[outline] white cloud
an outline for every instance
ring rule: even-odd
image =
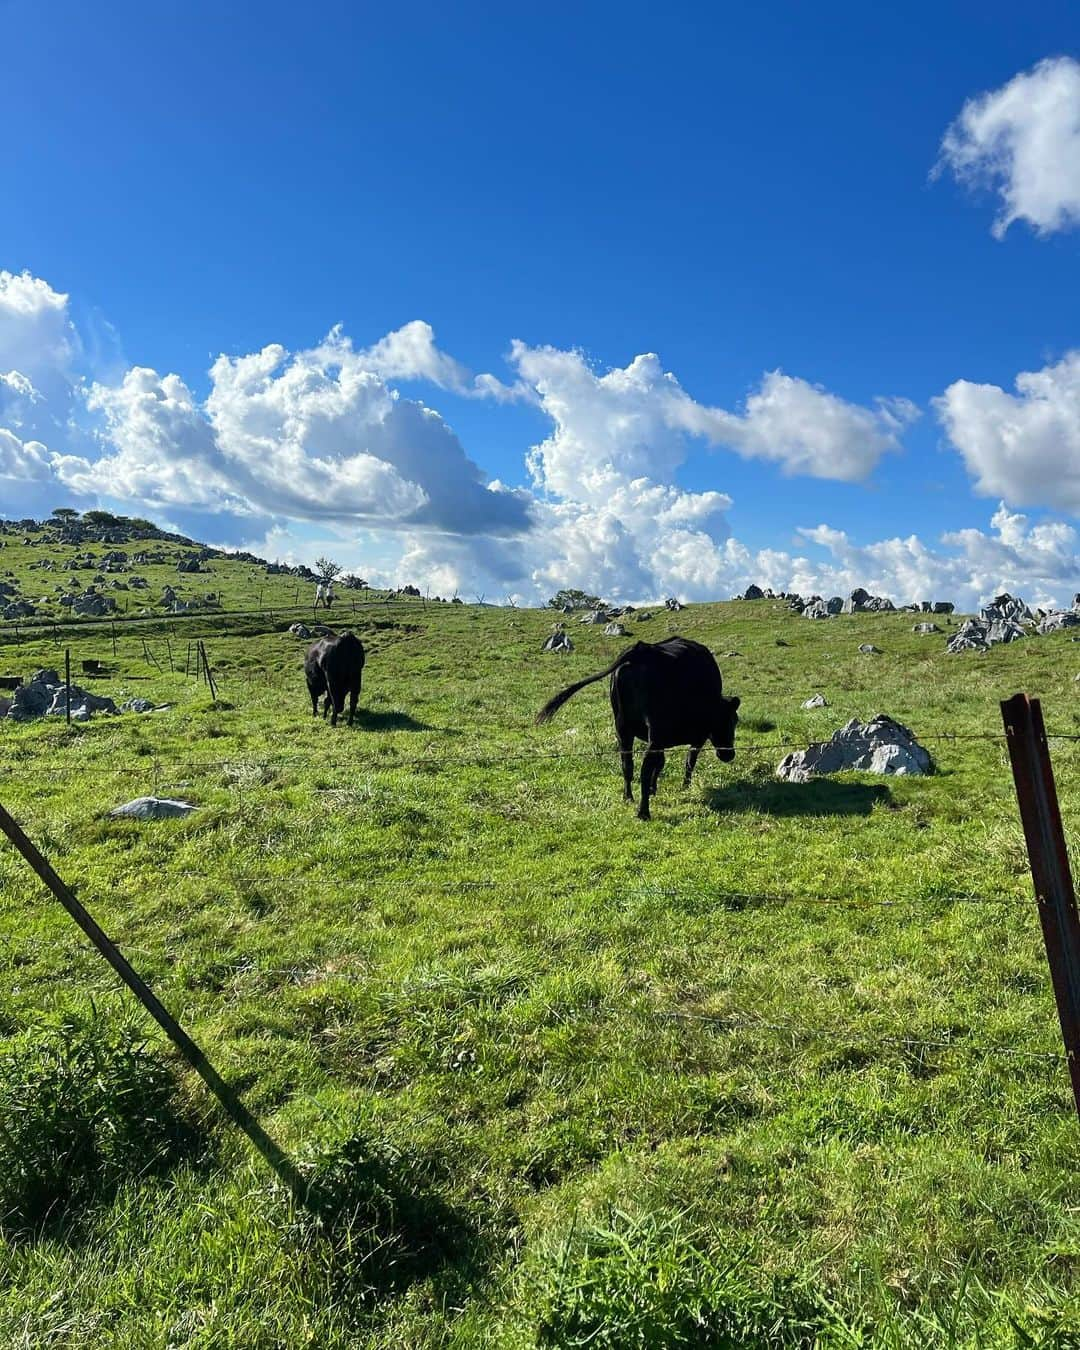
[[[321,519],[456,532],[514,533],[528,524],[527,504],[521,495],[487,484],[440,415],[418,402],[400,397],[336,329],[320,346],[291,354],[276,344],[242,357],[219,357],[211,369],[211,391],[201,406],[182,379],[136,366],[115,386],[93,385],[87,407],[102,414],[110,451],[97,459],[66,457],[57,460],[57,477],[74,491],[153,505],[309,520]]]
[[[1080,513],[1080,351],[1074,351],[1052,366],[1017,375],[1015,396],[995,385],[956,380],[935,403],[935,408],[954,446],[960,453],[979,493],[1003,497],[1014,505],[1040,505]]]
[[[992,231],[1000,239],[1014,221],[1026,220],[1037,233],[1045,234],[1073,227],[1080,223],[1080,63],[1070,58],[1060,57],[1042,61],[1030,70],[1017,75],[1002,87],[969,100],[944,136],[937,172],[947,167],[963,182],[990,187],[997,191],[1002,203]]]
[[[0,480],[9,479],[25,482],[44,481],[51,477],[52,468],[47,448],[40,442],[33,440],[23,441],[7,428],[0,426]]]
[[[739,414],[694,401],[653,354],[638,355],[628,366],[596,375],[580,352],[513,343],[510,359],[555,426],[552,435],[529,453],[529,468],[536,484],[547,491],[584,500],[604,499],[615,479],[645,475],[665,479],[685,460],[688,437],[699,437],[748,457],[778,463],[786,472],[851,482],[865,479],[885,452],[899,449],[901,431],[918,413],[913,404],[903,399],[880,400],[873,409],[847,401],[801,379],[775,371],[766,374]]]
[[[925,599],[948,599],[971,611],[1002,590],[1021,595],[1033,604],[1069,603],[1080,587],[1080,556],[1077,552],[1077,532],[1072,526],[1058,521],[1031,525],[1025,515],[1012,513],[1002,502],[991,519],[991,534],[974,528],[944,534],[937,549],[912,536],[884,540],[861,546],[852,543],[844,532],[821,526],[799,532],[808,540],[825,548],[832,558],[827,564],[797,558],[789,564],[793,588],[825,594],[845,594],[857,585],[903,603]]]

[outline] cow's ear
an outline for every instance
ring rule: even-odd
[[[741,700],[737,695],[730,700],[732,711],[736,711],[740,707]]]

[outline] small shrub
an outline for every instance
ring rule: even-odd
[[[50,1226],[69,1224],[95,1203],[109,1198],[123,1181],[159,1172],[202,1151],[202,1133],[179,1104],[177,1079],[172,1067],[144,1044],[131,1026],[114,1027],[93,1017],[85,1019],[70,1018],[35,1044],[11,1050],[0,1063],[0,1225],[12,1234],[33,1235]]]

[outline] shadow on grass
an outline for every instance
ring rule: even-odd
[[[353,728],[364,731],[382,731],[386,732],[401,731],[419,732],[444,730],[411,717],[409,714],[399,711],[380,711],[358,707]]]
[[[307,1212],[297,1212],[290,1238],[304,1248],[313,1273],[330,1296],[341,1297],[370,1308],[421,1280],[432,1279],[445,1289],[469,1285],[484,1262],[476,1219],[446,1197],[450,1171],[449,1165],[424,1153],[398,1149],[381,1139],[359,1132],[319,1160],[312,1174]]]
[[[778,780],[759,781],[745,780],[721,789],[711,789],[706,795],[706,806],[719,813],[735,813],[751,811],[782,817],[811,816],[868,816],[876,804],[891,803],[891,792],[885,784],[868,784],[819,778],[804,784],[791,783]]]

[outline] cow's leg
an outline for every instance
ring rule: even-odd
[[[666,758],[663,751],[657,751],[656,755],[651,786],[650,791],[650,795],[657,795],[658,789],[659,779],[666,762]]]
[[[626,728],[617,725],[617,735],[619,740],[621,764],[624,781],[624,800],[633,802],[633,793],[632,789],[634,768],[633,761],[634,734]]]
[[[319,688],[310,681],[308,681],[308,689],[312,704],[312,713],[313,717],[317,717],[318,713]]]
[[[649,746],[643,758],[641,767],[640,790],[640,802],[637,816],[644,821],[650,819],[649,802],[649,797],[655,782],[656,772],[656,761],[663,759],[662,753],[654,750]]]
[[[349,693],[349,702],[348,725],[352,726],[354,722],[354,718],[360,691],[360,682],[359,679],[351,686]]]
[[[690,786],[694,770],[701,748],[700,746],[692,746],[688,751],[686,761],[683,787],[687,790]]]

